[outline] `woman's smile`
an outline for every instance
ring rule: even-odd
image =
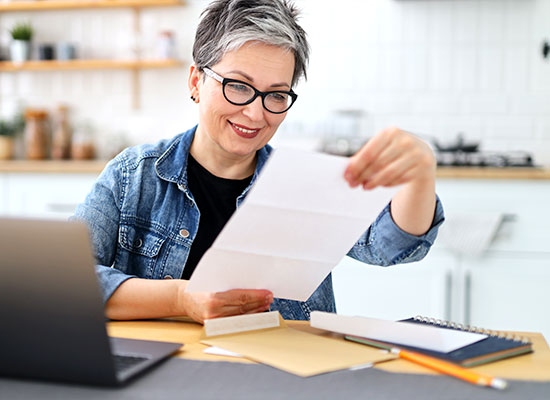
[[[256,137],[260,131],[261,128],[252,128],[242,125],[231,122],[233,121],[228,121],[230,125],[236,134],[246,139],[252,139]]]

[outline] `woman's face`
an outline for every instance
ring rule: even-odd
[[[208,76],[204,79],[196,69],[191,69],[190,85],[192,94],[199,99],[200,117],[197,135],[202,135],[209,149],[222,152],[226,156],[241,158],[254,155],[257,150],[261,148],[270,140],[287,114],[272,114],[263,107],[260,95],[250,104],[242,106],[237,106],[230,103],[225,99],[220,82]],[[259,43],[250,43],[236,50],[227,53],[217,65],[209,66],[211,70],[225,78],[237,79],[249,83],[259,91],[290,90],[294,69],[294,56],[292,52],[278,47]],[[199,79],[193,79],[194,73]]]

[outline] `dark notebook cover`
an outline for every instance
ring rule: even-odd
[[[372,340],[368,338],[346,335],[346,339],[373,346],[388,349],[392,347],[397,347],[401,349],[413,351],[455,363],[467,367],[479,365],[522,354],[527,353],[532,351],[532,344],[517,338],[511,338],[494,335],[490,335],[486,338],[475,343],[447,353],[443,353],[409,346],[405,346],[392,343]],[[445,326],[439,325],[420,319],[411,318],[400,322],[426,324],[438,327],[443,329],[465,330],[458,327]],[[482,333],[488,334],[486,331]]]

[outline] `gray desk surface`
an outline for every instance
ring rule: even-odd
[[[259,365],[219,362],[196,361],[173,358],[158,367],[121,388],[110,389],[42,382],[0,378],[0,400],[33,399],[126,399],[130,400],[195,399],[334,399],[341,400],[355,398],[382,399],[430,399],[445,400],[466,399],[470,400],[483,399],[541,399],[548,400],[550,396],[550,382],[542,383],[538,382],[512,381],[507,389],[502,391],[476,386],[445,376],[435,376],[389,373],[370,368],[356,371],[340,371],[308,378],[301,378],[267,366]]]

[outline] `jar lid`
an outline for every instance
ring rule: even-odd
[[[46,110],[40,109],[26,109],[25,112],[25,118],[37,118],[42,119],[47,117],[48,116],[48,112]]]

